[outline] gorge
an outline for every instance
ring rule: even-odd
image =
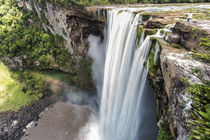
[[[10,102],[8,98],[0,98],[0,139],[5,140],[15,139],[28,140],[47,139],[76,140],[145,140],[161,139],[165,140],[174,139],[181,140],[200,137],[204,139],[209,138],[207,124],[202,124],[200,128],[194,125],[191,120],[198,122],[191,114],[199,110],[198,115],[201,111],[208,115],[209,93],[209,75],[210,71],[209,60],[209,45],[210,29],[208,16],[210,4],[172,5],[123,5],[93,6],[82,8],[60,6],[51,2],[23,1],[17,0],[17,9],[22,10],[27,26],[41,26],[39,45],[33,46],[34,40],[28,35],[21,37],[22,44],[15,40],[19,48],[6,50],[5,45],[8,40],[3,33],[12,34],[1,26],[2,34],[0,61],[0,71],[2,80],[0,80],[0,95],[4,96],[9,95],[6,90],[10,87],[9,83],[4,86],[4,80],[23,84],[18,89],[18,93],[22,96],[33,96],[29,105],[25,104],[16,109],[7,109],[5,102]],[[191,23],[187,23],[185,15],[193,12],[195,17]],[[200,98],[201,106],[197,105],[193,97]],[[15,22],[11,25],[12,31],[19,26]],[[207,19],[198,19],[202,15]],[[24,47],[28,42],[31,46]],[[209,117],[203,119],[208,122]],[[31,14],[26,16],[24,12]],[[201,112],[200,118],[204,117]],[[5,19],[6,15],[0,18]],[[17,39],[16,35],[12,40]],[[197,110],[193,110],[196,105]],[[202,131],[202,127],[207,128]],[[2,24],[7,22],[3,20]]]

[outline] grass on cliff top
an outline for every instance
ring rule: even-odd
[[[18,74],[18,73],[11,72],[1,61],[0,64],[0,112],[10,111],[9,110],[15,111],[24,106],[26,106],[32,102],[37,100],[38,98],[38,97],[34,95],[30,95],[23,92],[23,90],[22,90],[25,85],[25,84],[20,82],[17,80]]]

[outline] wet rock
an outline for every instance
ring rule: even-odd
[[[147,35],[153,35],[158,31],[154,29],[149,29],[147,27],[144,31],[146,36]]]
[[[167,32],[165,38],[166,41],[170,43],[172,43],[179,44],[180,42],[180,36],[178,34],[174,34],[170,32]]]

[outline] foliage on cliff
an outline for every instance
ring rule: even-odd
[[[202,75],[199,69],[196,68],[192,70],[192,74],[193,74],[199,78],[202,82],[203,83],[198,83],[190,84],[189,80],[187,78],[183,78],[181,79],[183,83],[184,83],[187,85],[186,92],[187,93],[191,95],[191,98],[193,102],[191,106],[192,106],[191,113],[191,118],[188,122],[188,124],[191,130],[192,135],[191,139],[202,140],[206,139],[210,139],[210,81],[208,81],[204,80]]]
[[[172,140],[173,138],[171,132],[169,128],[169,124],[167,120],[164,120],[161,124],[158,134],[158,136],[157,140]]]
[[[6,56],[8,57],[23,56],[25,57],[24,61],[24,65],[29,66],[33,66],[35,61],[39,62],[39,67],[42,68],[49,67],[53,65],[57,64],[61,66],[70,66],[70,60],[63,64],[64,56],[66,56],[65,60],[71,57],[65,50],[63,43],[63,39],[58,36],[54,36],[40,28],[31,24],[27,21],[28,17],[28,14],[24,14],[26,13],[18,8],[14,0],[0,0],[1,7],[0,14],[0,22],[1,20],[0,29],[0,57]]]
[[[202,61],[206,63],[210,63],[210,51],[209,53],[210,49],[210,37],[206,37],[208,38],[201,38],[200,41],[200,45],[203,49],[204,47],[205,53],[199,53],[194,50],[192,50],[192,56],[194,59]]]
[[[47,1],[63,6],[72,6],[70,7],[74,6],[78,7],[83,6],[95,5],[112,4],[128,4],[145,3],[157,3],[155,4],[162,3],[182,3],[191,2],[189,3],[198,2],[209,2],[209,0],[38,0],[39,3],[44,3],[42,2]]]
[[[187,88],[187,92],[191,94],[194,102],[192,105],[192,113],[191,111],[192,120],[189,121],[189,125],[191,129],[192,134],[192,138],[195,139],[201,140],[206,139],[210,139],[210,83],[209,81],[203,84],[198,84],[198,83],[191,85]]]
[[[43,22],[50,26],[47,20],[48,19],[44,20],[44,14],[41,19],[38,17],[37,13],[19,8],[15,0],[0,0],[0,60],[4,61],[7,65],[7,61],[5,61],[5,57],[22,63],[19,69],[27,69],[48,70],[46,69],[60,70],[72,73],[72,82],[78,86],[86,88],[93,87],[91,80],[91,63],[86,60],[81,60],[81,62],[75,62],[70,54],[66,49],[64,45],[64,39],[57,35],[53,36],[50,32],[44,31],[41,27]]]
[[[27,71],[25,72],[16,72],[9,70],[1,61],[0,64],[0,76],[1,74],[0,81],[0,112],[2,112],[10,110],[18,110],[20,107],[25,106],[29,104],[34,101],[38,100],[40,98],[49,94],[49,90],[47,85],[45,81],[44,82],[44,77],[39,74],[39,73]]]

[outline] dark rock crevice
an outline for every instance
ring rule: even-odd
[[[101,41],[103,41],[104,35],[103,37],[103,32],[105,23],[100,21],[94,20],[88,20],[80,17],[74,16],[69,16],[67,15],[66,17],[67,31],[72,41],[71,40],[71,45],[73,49],[73,57],[75,56],[80,59],[88,58],[87,54],[89,47],[88,39],[89,35],[93,35],[97,36],[101,38]],[[77,59],[76,61],[78,61]]]

